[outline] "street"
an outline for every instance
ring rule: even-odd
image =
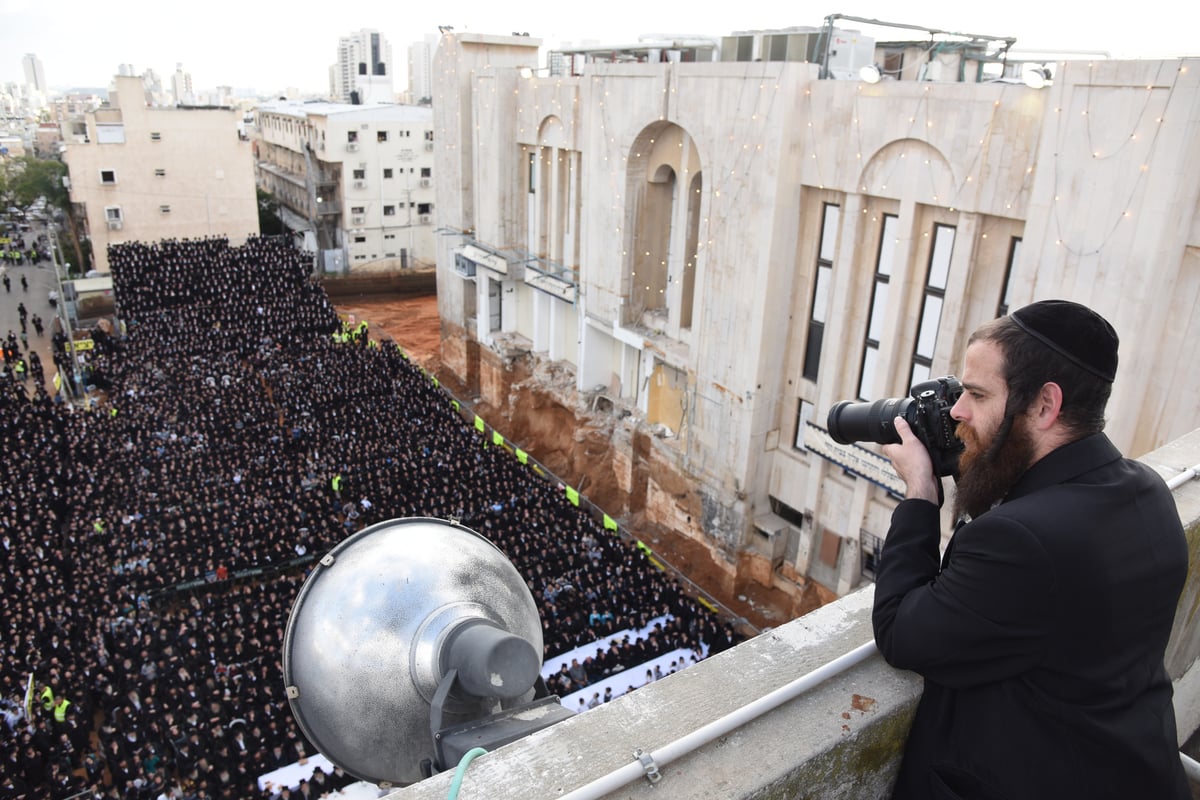
[[[49,304],[50,291],[58,291],[57,280],[52,262],[43,259],[37,266],[0,266],[0,272],[9,278],[9,288],[4,292],[0,283],[0,336],[6,340],[11,330],[20,342],[21,327],[18,306],[23,303],[27,313],[26,329],[28,338],[28,349],[20,348],[28,364],[28,351],[36,351],[42,363],[47,393],[54,395],[53,377],[57,371],[52,355],[51,338],[56,328],[58,311]],[[31,321],[36,314],[43,320],[43,334],[38,336]],[[25,233],[26,242],[36,238],[38,228],[33,232]],[[33,389],[33,381],[30,377],[25,384],[31,394]],[[22,288],[22,277],[24,278],[28,288]],[[63,303],[59,301],[59,310],[63,309]]]

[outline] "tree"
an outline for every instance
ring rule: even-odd
[[[279,214],[280,203],[272,194],[260,188],[256,190],[257,199],[260,234],[264,236],[281,235],[288,232]]]
[[[0,212],[15,206],[15,200],[13,192],[13,181],[21,163],[15,159],[0,158]]]
[[[68,192],[62,183],[62,178],[66,173],[66,166],[62,162],[38,159],[27,155],[15,160],[9,182],[14,205],[26,211],[40,198],[45,198],[47,205],[60,207],[69,202]]]
[[[6,170],[6,184],[11,205],[26,211],[40,198],[44,198],[48,208],[55,208],[62,211],[67,221],[66,232],[74,251],[77,263],[82,271],[87,269],[77,233],[77,224],[72,203],[63,179],[67,174],[67,167],[63,162],[51,159],[39,159],[29,155],[13,160]]]

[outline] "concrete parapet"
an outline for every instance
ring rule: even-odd
[[[556,799],[636,760],[634,750],[652,753],[871,640],[870,611],[874,587],[869,587],[677,673],[475,760],[464,778],[461,797]],[[660,768],[662,779],[656,786],[643,777],[601,797],[690,799],[803,797],[828,798],[886,797],[921,687],[917,676],[893,670],[876,655],[741,727]],[[422,800],[446,797],[452,774],[448,772],[388,795],[389,800]]]

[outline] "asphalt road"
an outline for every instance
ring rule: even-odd
[[[49,293],[57,289],[57,281],[52,263],[44,261],[37,266],[7,266],[0,269],[9,278],[10,286],[6,293],[0,283],[0,336],[7,340],[9,330],[16,334],[20,343],[21,330],[18,306],[24,304],[29,321],[35,314],[43,319],[43,335],[38,337],[32,323],[27,321],[28,347],[22,350],[23,355],[34,349],[38,352],[45,375],[47,392],[53,394],[53,377],[57,370],[52,357],[51,337],[55,328],[57,312],[49,303]],[[27,390],[32,392],[33,382],[31,378],[26,381]],[[21,277],[25,277],[27,288],[22,288]]]

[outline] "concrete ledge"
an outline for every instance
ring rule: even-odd
[[[1200,477],[1195,477],[1174,489],[1173,495],[1185,528],[1189,549],[1189,570],[1188,579],[1181,596],[1165,658],[1167,670],[1175,684],[1175,707],[1180,740],[1184,741],[1200,730]],[[1167,481],[1175,479],[1189,469],[1200,465],[1200,428],[1171,442],[1139,459],[1153,468]]]
[[[536,800],[557,798],[634,761],[634,749],[651,752],[718,719],[871,640],[870,612],[874,587],[869,587],[671,676],[475,760],[466,773],[460,796]],[[822,685],[668,765],[659,765],[663,780],[653,787],[643,777],[604,797],[673,799],[803,797],[812,798],[886,797],[921,686],[918,676],[893,670],[876,655]],[[451,771],[388,795],[389,800],[446,798]]]

